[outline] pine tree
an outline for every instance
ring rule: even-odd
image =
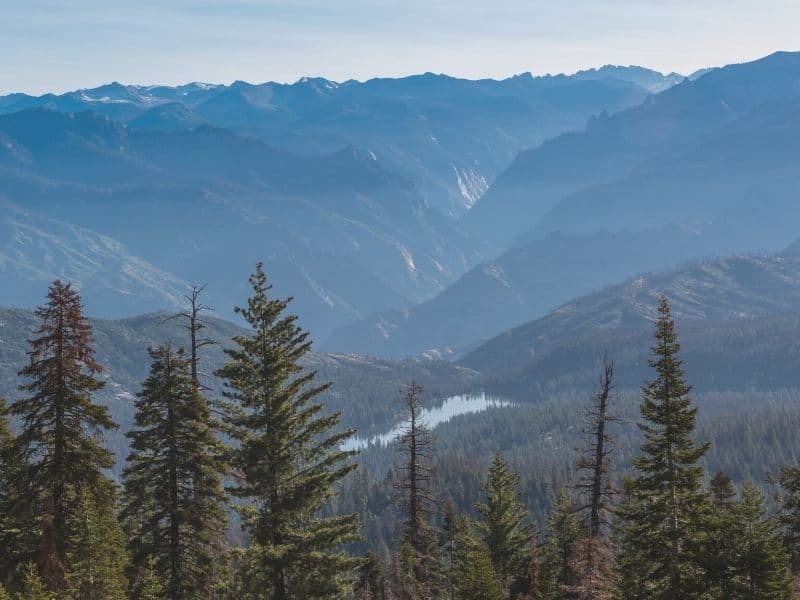
[[[354,434],[350,431],[331,433],[340,423],[340,414],[325,414],[324,405],[312,401],[330,385],[314,385],[315,372],[303,370],[300,362],[310,349],[309,337],[296,323],[296,317],[283,315],[290,301],[271,299],[262,266],[258,264],[256,272],[249,280],[254,290],[246,308],[238,308],[237,312],[250,326],[252,333],[234,338],[237,348],[225,350],[230,362],[218,372],[225,381],[229,410],[228,420],[239,442],[234,464],[244,481],[232,488],[232,493],[251,502],[252,509],[245,517],[245,523],[252,540],[252,551],[258,559],[260,581],[270,597],[279,600],[290,598],[337,598],[345,592],[360,561],[343,550],[341,545],[359,538],[359,526],[355,515],[324,517],[319,515],[320,508],[335,495],[336,486],[356,467],[351,460],[356,452],[340,450],[340,444]]]
[[[116,516],[115,503],[116,493],[111,489],[101,497],[112,499],[99,505],[93,494],[84,489],[77,492],[75,502],[78,511],[72,522],[72,528],[70,532],[71,546],[67,559],[70,569],[68,576],[70,587],[67,597],[76,600],[122,600],[128,597],[127,592],[128,583],[125,574],[128,563],[125,538]]]
[[[488,549],[497,576],[510,598],[516,598],[529,589],[529,551],[535,533],[527,511],[519,500],[519,476],[511,470],[505,458],[498,452],[494,457],[482,489],[486,496],[485,502],[475,505],[483,519],[479,524],[479,530]]]
[[[131,453],[124,474],[124,508],[122,514],[130,533],[134,572],[145,572],[150,564],[163,582],[168,599],[215,598],[220,568],[225,562],[224,540],[226,525],[223,494],[220,481],[226,466],[221,458],[224,449],[216,437],[208,405],[191,378],[190,365],[182,350],[176,352],[167,344],[149,351],[152,361],[150,372],[136,401],[135,429],[127,434],[131,441]]]
[[[458,532],[459,519],[455,504],[449,497],[445,504],[442,521],[441,536],[441,549],[442,565],[445,582],[445,590],[446,597],[450,600],[454,600],[455,596],[455,583],[456,579],[455,568],[456,539]]]
[[[458,530],[456,538],[455,571],[455,599],[460,600],[505,600],[506,596],[501,583],[496,574],[489,551],[477,537],[469,523],[465,522]]]
[[[368,551],[365,556],[363,564],[360,568],[355,587],[355,595],[358,600],[387,600],[387,592],[384,572],[379,557],[372,551]]]
[[[404,458],[394,485],[398,495],[398,502],[404,513],[400,543],[406,545],[411,552],[410,560],[412,566],[410,572],[416,583],[408,583],[407,588],[419,587],[424,597],[439,596],[445,584],[442,580],[441,563],[431,518],[436,502],[431,490],[432,441],[430,431],[422,419],[423,403],[423,386],[412,382],[405,389],[402,402],[407,416],[405,428],[398,438],[399,449]]]
[[[675,327],[666,298],[662,297],[658,309],[659,315],[655,327],[655,342],[652,348],[654,356],[649,363],[656,373],[655,379],[643,385],[642,421],[639,425],[644,437],[641,453],[633,462],[639,475],[630,482],[625,510],[619,513],[625,524],[625,547],[636,556],[640,567],[646,570],[640,577],[647,582],[646,596],[653,599],[696,598],[702,591],[702,572],[699,550],[703,535],[701,530],[702,516],[706,499],[701,489],[702,470],[699,462],[709,445],[696,445],[692,439],[697,411],[689,397],[691,388],[684,380]]]
[[[18,600],[55,600],[56,596],[49,591],[45,582],[39,574],[36,563],[30,562],[25,565],[23,572],[22,585],[22,590],[17,597]]]
[[[729,530],[728,542],[736,549],[736,559],[733,565],[733,588],[726,598],[746,600],[788,600],[792,597],[791,590],[792,582],[788,568],[789,557],[779,533],[777,521],[765,516],[764,497],[760,489],[751,485],[746,485],[743,490],[741,503],[737,505],[738,527]]]
[[[740,537],[740,527],[735,490],[729,476],[723,472],[717,472],[710,482],[710,499],[709,510],[705,518],[705,525],[708,533],[703,548],[704,583],[708,592],[723,598],[730,598],[733,593],[734,579],[734,569],[738,550],[734,540]]]
[[[17,450],[14,436],[10,428],[5,401],[0,397],[0,584],[4,582],[9,584],[19,576],[18,569],[27,560],[31,558],[30,553],[35,543],[31,538],[30,532],[33,528],[35,522],[25,502],[22,501],[21,486],[25,484],[23,477],[25,470],[20,454]]]
[[[547,519],[545,534],[545,541],[542,554],[543,562],[543,590],[546,598],[554,600],[564,600],[578,597],[573,588],[578,583],[578,578],[574,568],[577,547],[581,538],[581,530],[579,522],[575,514],[575,506],[567,491],[562,489]]]
[[[796,574],[800,572],[800,461],[797,465],[782,468],[775,479],[781,488],[779,519],[783,529],[784,541],[786,547],[790,553],[790,563],[792,571]]]
[[[91,327],[83,315],[80,297],[70,285],[55,281],[49,289],[47,304],[37,309],[36,315],[40,322],[35,338],[30,341],[30,362],[19,374],[31,381],[19,389],[32,395],[11,405],[11,413],[21,418],[21,430],[15,444],[27,463],[26,491],[32,495],[27,500],[30,506],[37,506],[42,518],[42,534],[39,546],[39,565],[49,587],[54,590],[65,589],[68,585],[65,575],[65,559],[70,550],[67,532],[77,509],[70,502],[70,490],[92,489],[96,495],[110,489],[104,470],[114,466],[112,453],[102,446],[99,433],[116,427],[105,407],[92,402],[92,394],[104,386],[96,376],[103,370],[93,355]],[[98,503],[109,500],[97,497]]]

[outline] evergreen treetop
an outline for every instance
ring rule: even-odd
[[[16,439],[16,448],[26,463],[25,481],[22,487],[30,496],[27,500],[43,516],[38,561],[49,587],[57,590],[66,588],[65,561],[69,546],[68,534],[69,520],[75,516],[76,507],[70,503],[70,490],[88,489],[99,495],[110,489],[104,471],[114,465],[113,454],[103,446],[99,433],[117,427],[109,415],[107,408],[92,401],[92,394],[102,388],[105,383],[97,378],[103,369],[94,357],[92,328],[84,316],[79,295],[70,285],[55,280],[48,292],[48,302],[35,311],[39,326],[30,342],[29,363],[19,374],[30,381],[19,388],[28,395],[11,405],[11,413],[20,418],[21,429]]]
[[[139,576],[153,570],[164,583],[167,596],[172,599],[212,598],[225,560],[225,529],[224,496],[220,481],[226,467],[223,459],[224,449],[216,437],[208,404],[191,376],[190,361],[182,350],[174,351],[168,344],[150,350],[152,361],[150,372],[136,401],[135,428],[127,434],[131,442],[131,451],[124,474],[125,500],[122,514],[131,538],[135,579],[134,588],[139,588]]]
[[[512,598],[524,593],[529,586],[529,561],[530,547],[536,533],[527,511],[519,500],[519,475],[511,470],[505,458],[498,451],[491,464],[487,478],[482,488],[486,496],[485,501],[475,505],[482,518],[477,526],[491,557],[493,566],[502,585]]]
[[[217,373],[225,381],[229,423],[239,444],[234,457],[234,467],[240,475],[230,490],[234,495],[252,501],[251,508],[245,515],[245,522],[259,566],[260,579],[276,600],[291,598],[334,598],[344,594],[353,571],[362,561],[344,552],[342,545],[358,538],[359,526],[355,515],[323,517],[318,512],[335,493],[337,484],[354,469],[354,451],[339,449],[354,431],[333,432],[340,423],[340,414],[326,414],[323,405],[313,400],[331,384],[315,385],[315,372],[305,370],[300,362],[310,349],[309,335],[296,324],[296,317],[283,314],[292,299],[280,300],[272,298],[261,263],[250,279],[252,294],[245,308],[237,308],[237,312],[250,326],[250,334],[234,337],[236,347],[225,351],[230,361]]]
[[[699,461],[708,449],[708,444],[696,445],[693,438],[697,412],[689,396],[691,389],[685,380],[675,326],[666,297],[661,297],[659,304],[650,366],[655,372],[655,378],[643,384],[642,421],[638,424],[644,438],[640,454],[633,462],[637,473],[625,490],[629,496],[621,515],[625,523],[628,550],[637,554],[636,560],[645,568],[649,598],[698,598],[702,591],[702,568],[699,554],[703,536],[701,522],[707,495],[701,490],[702,470]]]

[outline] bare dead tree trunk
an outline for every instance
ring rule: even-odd
[[[608,433],[608,424],[619,422],[617,418],[609,413],[609,404],[612,396],[614,367],[613,362],[605,360],[599,387],[585,413],[584,434],[586,438],[586,443],[577,462],[577,468],[581,475],[575,487],[584,500],[578,511],[587,512],[588,537],[581,543],[581,557],[579,569],[582,573],[579,593],[581,598],[593,599],[602,597],[602,584],[606,574],[602,573],[606,542],[603,529],[608,523],[607,515],[612,511],[613,499],[616,493],[610,479],[613,467],[610,457],[615,448],[615,439]]]
[[[213,307],[200,303],[200,296],[206,289],[206,284],[193,284],[189,292],[183,296],[187,303],[187,309],[163,320],[162,323],[171,320],[180,319],[182,326],[189,332],[190,342],[190,371],[192,380],[198,389],[203,389],[200,379],[199,360],[199,350],[205,346],[216,344],[215,340],[201,337],[201,331],[207,327],[201,315],[207,311],[214,311]]]
[[[408,511],[403,530],[403,539],[409,546],[414,555],[414,564],[413,575],[420,584],[438,594],[439,573],[436,559],[431,554],[431,546],[433,539],[430,517],[437,504],[431,491],[431,475],[432,443],[431,435],[422,418],[422,386],[413,382],[404,389],[403,406],[407,416],[407,425],[404,431],[398,438],[400,450],[404,456],[403,465],[398,469],[402,472],[395,482],[395,487],[398,492],[399,502]]]

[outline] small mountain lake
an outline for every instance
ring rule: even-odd
[[[444,400],[441,405],[423,409],[420,416],[422,422],[430,429],[442,424],[459,415],[481,412],[490,408],[509,406],[513,403],[501,398],[480,393],[479,394],[459,395],[449,397]],[[406,426],[406,421],[397,424],[387,432],[367,438],[355,436],[342,445],[342,449],[359,449],[364,448],[372,444],[385,446],[390,443],[403,432]]]

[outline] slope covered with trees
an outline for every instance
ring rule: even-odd
[[[207,318],[195,288],[188,311],[177,316],[143,319],[160,338],[181,332],[188,354],[169,345],[153,346],[137,397],[117,395],[136,410],[120,503],[105,433],[116,426],[101,399],[103,365],[96,359],[101,341],[125,341],[123,325],[100,322],[97,332],[83,315],[80,298],[70,286],[55,281],[44,304],[34,315],[8,311],[7,316],[38,323],[19,368],[24,384],[2,412],[0,499],[4,545],[0,560],[3,583],[23,598],[44,597],[49,589],[67,598],[462,598],[790,598],[796,561],[797,427],[796,386],[736,389],[735,377],[709,387],[712,370],[693,391],[696,351],[683,351],[667,295],[656,295],[640,313],[655,316],[655,327],[645,318],[646,366],[641,390],[628,382],[639,377],[623,347],[627,328],[601,329],[615,362],[590,366],[595,384],[586,392],[576,377],[544,394],[456,419],[431,431],[424,422],[424,386],[411,382],[400,405],[408,422],[398,447],[370,446],[360,454],[341,445],[354,433],[343,426],[349,398],[330,395],[330,386],[313,367],[364,359],[310,354],[311,340],[287,311],[289,300],[274,299],[260,264],[251,279],[252,295],[242,313],[249,330]],[[730,318],[724,307],[705,305],[690,294],[674,298],[682,314],[702,306],[717,322],[696,319],[703,338],[747,324],[764,343],[746,348],[751,354],[776,347],[763,326],[795,315]],[[728,298],[740,306],[780,313],[783,286],[763,286],[761,297],[731,285]],[[501,384],[454,366],[452,381],[437,372],[440,389]],[[435,364],[410,364],[383,371],[428,377]],[[222,386],[204,377],[214,353],[225,353],[216,374]],[[241,535],[226,530],[226,515],[237,512]],[[232,337],[225,349],[211,343],[223,331]],[[399,391],[380,397],[387,415]],[[775,337],[799,330],[796,325],[775,327]],[[732,264],[753,266],[759,259],[745,258]],[[720,364],[737,354],[715,353]],[[381,368],[379,361],[360,366],[367,371]]]

